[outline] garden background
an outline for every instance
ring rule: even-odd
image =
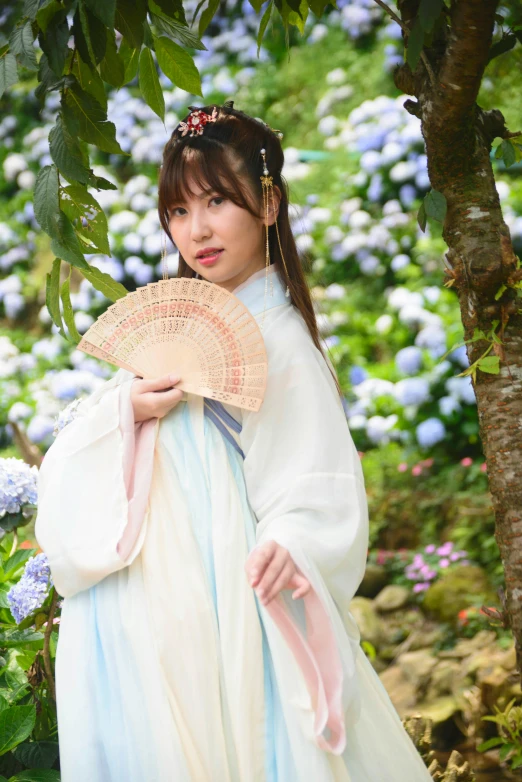
[[[440,224],[430,219],[423,232],[416,217],[421,201],[430,189],[419,119],[407,113],[392,78],[393,67],[404,60],[400,27],[372,0],[340,0],[319,20],[310,12],[302,34],[291,27],[288,51],[281,22],[270,23],[258,55],[257,36],[261,15],[245,0],[223,5],[201,39],[206,49],[191,50],[202,79],[203,99],[175,86],[160,73],[165,106],[165,125],[144,101],[136,78],[122,88],[107,90],[108,112],[120,145],[130,156],[97,151],[93,169],[116,186],[95,194],[108,219],[110,252],[87,255],[88,262],[131,290],[161,277],[156,187],[163,146],[189,106],[233,99],[235,106],[284,132],[285,177],[289,185],[293,230],[308,274],[323,340],[337,369],[344,395],[347,419],[363,464],[370,509],[371,538],[366,577],[352,605],[366,650],[403,719],[416,714],[433,720],[432,745],[442,766],[455,746],[468,758],[480,779],[507,779],[508,732],[481,718],[522,700],[511,635],[480,608],[498,606],[503,578],[472,387],[456,293],[443,285],[444,245]],[[58,780],[55,712],[46,667],[54,659],[59,621],[47,623],[51,598],[45,561],[36,555],[33,533],[37,463],[74,410],[74,401],[95,391],[116,370],[72,348],[52,321],[45,303],[46,276],[54,263],[49,238],[36,222],[32,199],[37,173],[51,162],[48,137],[58,106],[58,93],[48,93],[43,110],[34,95],[35,76],[29,73],[0,100],[0,513],[4,518],[0,603],[0,774],[19,780]],[[477,102],[484,108],[500,108],[510,128],[522,125],[518,81],[522,57],[517,49],[491,61]],[[518,255],[522,248],[522,162],[507,167],[492,154],[502,209]],[[72,268],[70,275],[70,297],[77,331],[82,335],[111,302]],[[177,274],[177,253],[169,246],[169,274]],[[0,13],[0,29],[10,21],[8,10]],[[189,19],[197,3],[184,3]],[[17,541],[10,531],[16,520],[19,525]]]

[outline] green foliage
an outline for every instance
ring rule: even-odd
[[[499,735],[485,741],[478,745],[477,750],[481,752],[500,747],[499,760],[504,761],[508,760],[512,771],[522,766],[522,707],[515,705],[517,698],[513,698],[502,711],[498,706],[494,706],[495,715],[485,715],[480,719],[495,723],[498,727]]]

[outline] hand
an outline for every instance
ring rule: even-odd
[[[154,379],[136,379],[132,382],[130,396],[134,412],[134,419],[136,423],[153,418],[162,418],[173,408],[178,404],[182,397],[184,391],[172,387],[182,379],[176,375],[173,374]]]
[[[267,543],[252,551],[245,565],[245,569],[250,585],[256,589],[257,594],[263,605],[267,605],[282,589],[296,589],[292,596],[295,599],[302,597],[310,591],[311,587],[310,582],[300,573],[287,549],[281,546],[274,541],[268,541]]]

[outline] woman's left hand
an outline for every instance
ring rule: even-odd
[[[274,541],[269,541],[250,553],[245,566],[245,570],[251,586],[256,589],[257,594],[263,605],[267,605],[282,589],[296,589],[292,596],[295,599],[302,597],[310,591],[311,587],[310,583],[297,568],[287,549],[281,546]]]

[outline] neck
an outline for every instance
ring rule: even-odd
[[[256,259],[247,264],[239,273],[228,279],[221,282],[216,282],[215,284],[230,292],[232,292],[249,279],[256,273],[265,269],[265,258],[261,262]]]

